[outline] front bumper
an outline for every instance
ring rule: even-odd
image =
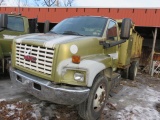
[[[11,80],[16,86],[20,87],[26,91],[27,92],[42,100],[46,100],[52,102],[60,104],[68,105],[72,105],[79,104],[86,100],[89,94],[90,89],[86,87],[77,87],[61,85],[57,85],[53,84],[53,82],[43,79],[40,78],[23,72],[22,71],[11,68],[10,69],[10,74]]]

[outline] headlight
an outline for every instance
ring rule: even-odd
[[[75,73],[74,75],[74,79],[77,81],[83,82],[84,80],[84,74],[82,73]]]

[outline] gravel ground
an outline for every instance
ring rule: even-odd
[[[139,73],[135,81],[126,80],[122,80],[121,84],[123,87],[118,93],[108,99],[108,100],[105,107],[100,119],[103,120],[160,120],[160,79],[158,78],[151,77],[148,75],[143,74]],[[59,105],[44,101],[41,101],[33,96],[30,95],[26,93],[19,88],[13,86],[9,78],[10,77],[4,78],[0,78],[0,120],[55,120],[82,120],[78,115],[77,111],[75,106],[69,106]]]

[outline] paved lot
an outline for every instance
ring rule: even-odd
[[[21,90],[21,89],[14,86],[12,84],[9,78],[9,77],[5,78],[1,78],[0,83],[0,99],[7,99],[7,100],[11,99],[22,98],[20,97],[24,98],[29,95],[27,94]]]
[[[135,81],[123,80],[121,83],[123,86],[122,90],[116,94],[112,97],[109,98],[107,102],[103,112],[101,116],[101,120],[155,120],[159,120],[160,118],[160,79],[158,78],[149,77],[148,75],[140,74],[139,74],[136,79]],[[10,77],[0,78],[0,119],[6,119],[6,120],[21,118],[37,120],[82,120],[78,115],[75,107],[73,106],[67,106],[59,105],[39,100],[33,96],[30,95],[15,86],[13,86],[9,78]]]

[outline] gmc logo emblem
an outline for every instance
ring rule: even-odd
[[[27,55],[24,55],[24,59],[27,61],[30,61],[36,63],[37,58],[30,55],[31,51],[32,50],[27,50],[25,54]]]
[[[31,56],[27,55],[25,55],[24,58],[25,60],[30,61],[36,63],[36,59],[37,61],[36,57]]]

